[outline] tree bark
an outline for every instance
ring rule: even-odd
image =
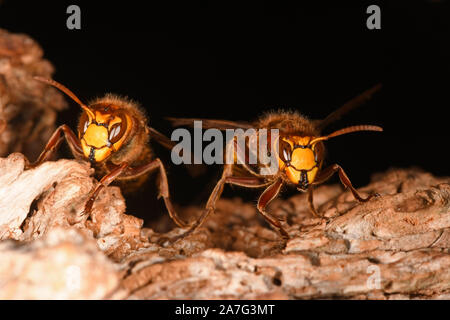
[[[55,70],[49,61],[43,59],[43,50],[35,41],[26,35],[10,33],[0,28],[0,156],[5,156],[13,152],[22,152],[33,160],[37,158],[39,154],[56,128],[55,124],[57,112],[63,110],[67,105],[62,94],[55,89],[32,79],[33,76],[40,76],[50,78]]]
[[[88,162],[64,159],[46,162],[33,169],[25,170],[26,158],[19,150],[34,160],[53,131],[56,112],[66,105],[57,91],[32,80],[32,75],[50,76],[53,70],[49,62],[42,60],[42,49],[25,35],[16,35],[0,30],[0,155],[10,155],[0,159],[0,299],[214,299],[315,299],[319,298],[374,299],[450,299],[450,178],[439,178],[415,168],[395,169],[374,175],[370,184],[359,190],[363,195],[376,192],[382,195],[365,203],[357,203],[350,192],[337,185],[324,185],[315,190],[315,206],[325,219],[314,217],[309,211],[306,194],[298,194],[287,199],[276,199],[267,210],[282,220],[291,238],[287,243],[265,222],[256,209],[255,203],[242,201],[240,197],[218,200],[216,211],[196,233],[171,244],[159,245],[161,239],[177,235],[184,231],[176,227],[166,234],[159,234],[148,228],[143,228],[143,221],[126,212],[125,201],[118,187],[111,186],[103,189],[95,202],[90,217],[83,213],[84,204],[98,181],[92,178],[93,171]],[[177,207],[183,219],[192,221],[201,214],[203,207]],[[171,224],[168,215],[154,223],[162,225]],[[172,185],[172,193],[182,192],[181,186]]]
[[[38,254],[42,246],[35,243],[48,242],[53,230],[57,230],[61,238],[78,230],[86,240],[77,243],[78,252],[69,246],[60,246],[55,254],[70,255],[72,265],[86,258],[83,250],[97,251],[90,259],[106,255],[117,270],[108,271],[118,284],[114,289],[94,298],[189,299],[224,298],[240,299],[321,298],[392,299],[427,298],[449,298],[450,280],[450,216],[449,212],[450,186],[448,178],[438,178],[416,169],[393,169],[384,174],[376,175],[371,183],[360,192],[379,192],[382,196],[362,204],[356,202],[349,191],[343,191],[339,185],[323,186],[316,190],[316,204],[329,220],[315,218],[309,213],[305,194],[296,195],[286,200],[278,199],[269,208],[277,217],[282,218],[291,238],[285,245],[277,233],[270,228],[259,215],[253,204],[242,202],[239,198],[219,200],[216,211],[197,232],[177,242],[163,246],[157,244],[160,237],[170,237],[180,233],[182,229],[176,228],[166,234],[157,234],[152,229],[142,228],[142,220],[124,214],[125,204],[118,187],[106,187],[96,201],[90,218],[81,214],[88,194],[95,182],[90,176],[93,171],[87,163],[71,160],[48,162],[32,170],[23,170],[24,158],[19,154],[13,154],[5,159],[0,159],[0,236],[7,244],[9,239],[18,240],[22,245],[18,247],[7,245],[0,247],[0,254],[17,256],[31,265],[38,264],[41,271],[51,275],[54,265],[48,257]],[[6,298],[50,297],[30,294],[11,289],[15,286],[21,289],[31,276],[14,277],[23,266],[11,264],[8,259],[0,259],[3,272],[3,283],[8,283]],[[203,208],[190,207],[178,209],[186,217],[198,216]],[[55,298],[72,295],[54,291]],[[91,247],[95,240],[96,248]]]

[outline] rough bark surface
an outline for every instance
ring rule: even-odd
[[[395,169],[374,176],[372,182],[360,192],[379,192],[382,196],[362,204],[356,202],[349,192],[336,185],[317,188],[316,204],[327,219],[314,218],[308,211],[306,195],[298,194],[286,200],[278,199],[270,206],[270,210],[284,221],[292,239],[286,243],[263,221],[253,204],[242,202],[239,198],[219,200],[216,211],[196,233],[173,244],[158,245],[159,238],[180,234],[178,227],[167,234],[158,234],[147,228],[142,228],[142,220],[126,214],[124,200],[118,187],[107,187],[100,195],[89,218],[82,214],[84,203],[95,182],[90,176],[93,172],[87,163],[71,160],[48,162],[32,170],[24,170],[24,157],[17,153],[0,160],[0,238],[1,271],[0,292],[2,298],[60,298],[203,299],[218,298],[245,299],[332,298],[383,299],[412,298],[450,298],[450,179],[434,177],[417,169]],[[98,284],[102,289],[94,294],[92,290],[70,291],[74,288],[58,286],[64,274],[55,273],[55,259],[70,267],[76,265],[89,271],[79,273],[82,283]],[[200,207],[179,208],[183,216],[193,218],[202,212]],[[10,239],[19,240],[15,245]]]
[[[94,240],[84,235],[79,231],[72,229],[53,228],[44,238],[28,243],[19,243],[11,241],[0,242],[0,299],[99,299],[107,297],[119,297],[120,293],[118,289],[120,281],[116,266],[100,252]]]
[[[35,160],[56,128],[55,124],[57,113],[67,105],[61,93],[50,87],[32,79],[33,75],[51,78],[54,69],[48,60],[43,59],[43,50],[35,41],[26,35],[10,33],[0,28],[0,156],[5,156],[12,152],[21,152]]]
[[[16,35],[0,30],[0,155],[9,155],[0,159],[0,299],[55,299],[59,298],[88,299],[211,299],[215,298],[246,299],[287,299],[336,298],[371,299],[450,298],[450,178],[439,178],[418,169],[394,169],[375,175],[369,185],[359,190],[363,194],[378,192],[381,196],[366,203],[358,203],[349,192],[336,185],[324,185],[315,190],[315,204],[324,219],[313,217],[309,211],[305,194],[275,200],[268,210],[281,219],[291,238],[286,244],[266,223],[256,210],[255,203],[244,202],[239,198],[218,200],[216,211],[197,232],[172,244],[161,240],[181,233],[182,229],[176,228],[166,234],[159,234],[148,228],[143,228],[143,221],[133,216],[133,212],[125,212],[125,202],[118,187],[104,187],[95,203],[90,217],[83,213],[84,204],[97,181],[92,178],[93,170],[87,162],[64,159],[46,162],[33,169],[25,170],[26,155],[34,159],[54,129],[55,113],[66,104],[56,91],[32,80],[31,75],[51,76],[52,66],[42,58],[42,49],[25,35]],[[203,210],[198,207],[176,208],[185,219],[193,221]],[[159,223],[166,225],[169,219],[166,215]],[[177,185],[172,185],[171,190],[177,193]]]

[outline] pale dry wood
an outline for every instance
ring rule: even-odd
[[[122,263],[125,270],[123,284],[130,292],[130,298],[169,299],[208,299],[212,298],[249,299],[272,299],[289,298],[304,299],[327,298],[372,299],[444,299],[449,297],[450,291],[450,178],[438,178],[416,169],[403,170],[393,169],[385,173],[376,175],[370,185],[360,190],[364,193],[379,192],[381,197],[362,204],[357,203],[348,191],[344,191],[338,186],[323,186],[318,188],[315,199],[319,209],[330,221],[313,218],[308,210],[306,195],[297,195],[285,200],[279,199],[270,209],[286,221],[285,225],[292,238],[284,249],[279,238],[258,216],[253,204],[236,199],[219,201],[216,215],[210,218],[199,232],[189,238],[157,251],[150,250],[128,256]],[[192,208],[188,211],[193,215],[198,214],[199,208]],[[157,235],[151,234],[152,239],[157,239]],[[375,273],[379,274],[379,278],[374,278]]]
[[[124,215],[125,203],[118,187],[109,187],[102,191],[94,205],[89,221],[87,216],[82,214],[85,202],[96,182],[91,176],[93,170],[87,162],[81,161],[62,159],[55,162],[49,161],[33,169],[24,170],[25,160],[23,155],[16,153],[6,158],[0,158],[0,239],[13,239],[23,241],[29,241],[40,237],[53,228],[58,226],[79,228],[84,230],[97,240],[99,246],[107,255],[116,256],[122,256],[131,250],[148,245],[147,239],[141,237],[142,220],[129,215]]]
[[[90,175],[91,170],[87,164],[68,160],[61,160],[57,162],[47,162],[40,166],[32,170],[24,170],[26,160],[22,154],[15,153],[6,158],[0,159],[0,239],[10,238],[17,239],[21,238],[23,231],[21,227],[30,211],[31,204],[42,195],[45,194],[52,196],[58,191],[58,188],[53,188],[65,179],[76,180]],[[65,191],[66,195],[65,199],[58,199],[54,204],[55,209],[68,208],[68,206],[77,204],[73,201],[78,196],[85,194],[90,191],[91,185],[87,185],[72,183]],[[51,212],[47,215],[51,216]]]
[[[116,298],[120,297],[119,280],[118,274],[114,264],[99,251],[94,240],[90,237],[75,229],[56,227],[42,238],[30,243],[19,243],[11,241],[0,242],[0,299],[93,299]]]
[[[18,239],[26,247],[6,245],[6,253],[29,262],[29,268],[42,268],[43,272],[52,273],[55,267],[36,258],[32,250],[23,250],[28,246],[36,246],[56,229],[63,234],[77,227],[87,239],[97,242],[96,250],[90,245],[89,249],[109,256],[119,271],[120,284],[101,298],[163,298],[204,299],[209,298],[254,299],[303,299],[326,298],[375,299],[446,298],[450,292],[450,230],[449,211],[450,187],[448,178],[437,178],[418,170],[393,170],[375,177],[372,183],[359,191],[368,193],[374,191],[381,193],[381,197],[367,203],[360,204],[338,186],[325,186],[318,188],[316,199],[318,209],[330,220],[322,220],[311,216],[308,210],[306,195],[298,194],[285,200],[279,199],[270,208],[275,215],[286,220],[285,225],[292,238],[285,247],[279,237],[259,216],[253,203],[246,203],[239,199],[223,199],[218,202],[217,211],[198,232],[174,244],[162,247],[157,244],[158,237],[178,234],[182,230],[174,229],[167,234],[158,234],[150,229],[142,228],[142,221],[124,213],[124,202],[117,187],[106,188],[94,206],[92,219],[88,221],[83,216],[77,216],[82,209],[86,191],[93,187],[92,172],[87,163],[70,160],[48,162],[32,170],[23,171],[23,155],[15,154],[0,160],[1,216],[3,223],[10,221],[8,237]],[[18,264],[8,264],[3,275],[7,278],[15,280],[9,288],[10,297],[30,297],[21,292],[26,283],[38,283],[31,272],[22,278],[15,276],[24,270]],[[84,260],[85,254],[70,250],[74,264]],[[201,207],[190,207],[182,212],[187,216],[199,214]],[[60,297],[63,293],[48,291],[40,297]],[[380,275],[379,287],[375,286],[372,277],[375,269]],[[86,244],[82,241],[77,244],[81,251],[86,250]],[[28,207],[37,199],[35,210],[30,212]]]

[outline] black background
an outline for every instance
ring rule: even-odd
[[[447,110],[450,106],[448,90],[450,82],[449,17],[448,3],[444,1],[327,1],[316,1],[312,4],[260,1],[256,2],[202,1],[168,2],[164,5],[135,1],[106,2],[92,1],[34,1],[2,0],[0,4],[0,26],[13,32],[27,33],[39,42],[56,69],[54,78],[70,88],[84,101],[108,92],[126,95],[138,101],[146,108],[152,126],[170,136],[171,130],[164,117],[201,117],[251,121],[265,111],[280,108],[295,109],[312,118],[322,118],[351,98],[379,82],[383,83],[383,89],[368,103],[329,128],[327,132],[349,125],[362,124],[376,124],[384,127],[384,133],[358,133],[328,141],[328,163],[339,163],[346,171],[356,187],[368,184],[371,174],[393,167],[418,166],[437,175],[450,175],[447,154],[449,143]],[[212,189],[211,174],[193,179],[187,174],[185,169],[168,164],[171,190],[176,202],[187,204]],[[66,25],[66,7],[77,3],[81,8],[81,30],[67,30]],[[378,4],[381,8],[382,30],[368,30],[366,26],[368,4]],[[71,107],[62,113],[57,121],[75,127],[80,109],[72,102]],[[148,195],[144,191],[126,204],[139,211]],[[157,154],[164,159],[170,159],[166,150],[156,147]],[[228,190],[227,195],[239,195]]]

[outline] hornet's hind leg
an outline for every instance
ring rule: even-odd
[[[124,162],[122,164],[118,165],[111,169],[111,165],[107,167],[110,168],[110,172],[102,178],[97,186],[91,194],[85,206],[84,214],[89,214],[92,209],[93,204],[101,189],[107,186],[120,176],[121,179],[133,179],[154,170],[159,169],[160,176],[159,191],[160,192],[159,196],[162,196],[169,214],[172,219],[178,226],[183,228],[188,226],[178,216],[174,209],[170,199],[168,181],[166,171],[160,159],[158,157],[152,161],[143,165],[135,167],[129,167],[128,163]]]
[[[172,238],[163,238],[158,242],[163,243],[167,241],[174,242],[191,234],[201,226],[210,213],[215,210],[216,203],[222,193],[225,184],[231,184],[249,188],[258,188],[262,187],[267,186],[268,183],[263,181],[259,178],[255,177],[236,177],[232,176],[232,165],[225,165],[225,167],[221,178],[216,185],[211,194],[207,202],[206,206],[201,215],[189,228],[187,231],[182,234]]]
[[[36,161],[32,163],[29,163],[26,165],[26,169],[31,169],[41,164],[51,158],[54,153],[59,147],[64,139],[66,140],[73,154],[77,158],[83,158],[83,153],[81,145],[77,137],[73,131],[66,125],[62,125],[58,127],[52,135],[44,149]]]

